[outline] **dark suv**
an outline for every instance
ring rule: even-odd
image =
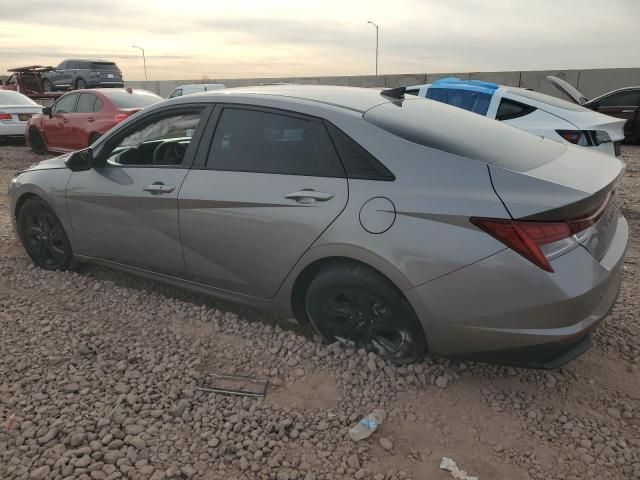
[[[110,61],[96,60],[86,60],[70,59],[62,62],[52,71],[43,74],[42,87],[44,91],[64,90],[73,89],[81,89],[95,87],[116,87],[120,88],[124,86],[122,73],[116,64]]]

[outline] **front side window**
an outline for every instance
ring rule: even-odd
[[[476,91],[450,88],[430,87],[427,91],[426,98],[444,103],[464,109],[482,115],[486,115],[492,98],[490,94]]]
[[[640,101],[640,91],[629,91],[627,92],[620,92],[609,96],[604,98],[598,102],[598,106],[603,107],[618,107],[637,106]]]
[[[53,110],[53,114],[62,114],[73,113],[75,110],[75,106],[78,95],[76,94],[70,94],[63,97],[54,105]]]
[[[141,125],[125,133],[107,155],[107,163],[112,165],[135,166],[178,166],[183,164],[184,158],[192,138],[200,122],[202,113],[199,109],[172,114]]]
[[[207,164],[209,169],[277,174],[330,177],[344,177],[345,173],[325,127],[321,122],[283,114],[252,110],[229,108],[223,110],[214,137]]]
[[[96,101],[96,97],[91,94],[81,94],[76,108],[76,113],[90,113],[94,111],[94,106]]]
[[[170,96],[170,98],[174,98],[182,95],[182,89],[176,89]]]

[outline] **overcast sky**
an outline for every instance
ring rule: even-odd
[[[129,80],[144,79],[140,53],[130,45],[142,45],[146,50],[149,79],[182,79],[338,75],[374,74],[375,48],[375,30],[366,20],[373,20],[380,25],[380,73],[451,72],[640,66],[638,27],[640,23],[640,0],[237,0],[233,1],[201,0],[0,0],[0,74],[12,67],[33,64],[55,65],[64,58],[99,58],[116,60]]]

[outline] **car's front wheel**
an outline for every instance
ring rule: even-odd
[[[49,270],[66,270],[70,266],[73,259],[72,249],[65,232],[58,218],[48,205],[41,198],[28,198],[20,209],[17,220],[19,236],[27,253],[34,263],[40,267]]]
[[[87,83],[84,79],[80,78],[78,78],[75,83],[76,90],[77,89],[86,89],[87,87]]]
[[[416,359],[426,350],[426,339],[416,315],[404,296],[387,278],[366,265],[355,263],[338,263],[324,267],[310,283],[306,295],[305,303],[307,316],[314,326],[324,338],[330,341],[337,341],[349,347],[364,348],[396,363],[406,363]]]
[[[29,130],[29,145],[35,154],[42,154],[46,153],[46,147],[44,141],[40,132],[36,127],[31,127]]]

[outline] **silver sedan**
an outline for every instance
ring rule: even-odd
[[[615,196],[625,165],[616,158],[545,139],[442,103],[405,97],[402,89],[385,90],[286,85],[217,91],[169,100],[147,108],[118,125],[88,149],[38,163],[15,176],[10,184],[11,215],[18,235],[33,262],[44,269],[63,270],[78,262],[98,263],[308,321],[327,340],[372,350],[394,362],[408,362],[426,352],[551,369],[589,348],[589,334],[614,306],[629,232]]]

